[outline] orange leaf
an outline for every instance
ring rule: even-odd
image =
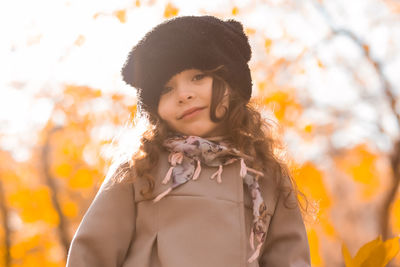
[[[258,85],[260,91],[263,92],[265,90],[266,84],[265,82],[259,82]]]
[[[310,162],[306,162],[297,170],[293,172],[295,180],[298,185],[300,190],[304,192],[308,196],[309,196],[313,199],[320,202],[321,213],[330,206],[331,202],[329,193],[326,189],[323,178],[323,174],[314,164]]]
[[[70,176],[72,171],[72,169],[71,165],[66,163],[63,163],[55,167],[55,173],[57,176],[65,178]]]
[[[267,53],[269,53],[271,48],[272,42],[272,40],[268,38],[266,38],[264,43],[264,47],[265,47]]]
[[[309,242],[310,249],[310,253],[312,266],[322,266],[322,259],[320,253],[320,248],[318,236],[316,231],[314,230],[316,229],[309,229],[308,231],[307,229],[307,234]]]
[[[265,105],[272,106],[272,111],[277,119],[280,121],[286,120],[284,121],[287,123],[294,120],[301,113],[302,109],[300,104],[296,102],[293,96],[289,92],[283,91],[272,91],[268,97],[263,100]]]
[[[325,67],[321,60],[319,59],[317,59],[317,61],[318,67],[323,68]]]
[[[99,12],[93,15],[94,20],[95,19],[97,19],[100,15],[104,15],[100,12]]]
[[[400,232],[400,197],[398,197],[397,200],[394,201],[392,206],[391,209],[392,218],[391,219],[392,222],[391,223],[393,226],[393,231],[396,232]]]
[[[245,31],[247,35],[251,35],[255,34],[256,30],[253,28],[245,28]]]
[[[350,175],[353,180],[359,183],[362,188],[361,195],[365,200],[369,199],[377,193],[380,188],[379,172],[376,165],[377,165],[378,155],[373,153],[367,146],[366,144],[361,144],[348,151],[345,155],[335,159],[340,169],[344,170],[344,171]]]
[[[92,187],[94,183],[94,179],[93,175],[91,171],[87,169],[81,169],[76,172],[76,173],[69,181],[69,185],[70,187],[75,189],[80,188],[88,188]]]
[[[365,44],[364,43],[363,48],[368,54],[369,50],[369,46]]]
[[[71,218],[76,217],[78,213],[78,209],[76,203],[72,202],[73,201],[69,201],[62,204],[63,213],[67,216]]]
[[[82,35],[79,35],[77,39],[75,40],[74,44],[78,46],[80,46],[84,43],[85,39],[86,38]]]
[[[368,257],[373,251],[373,250],[377,249],[382,242],[381,236],[379,236],[379,237],[363,245],[359,250],[354,258],[354,262],[356,265],[357,266],[361,266],[361,265]]]
[[[169,18],[172,17],[177,16],[177,15],[179,11],[180,10],[173,5],[174,4],[168,3],[164,11],[164,16],[165,18]]]
[[[313,125],[309,124],[304,127],[304,131],[308,133],[311,133],[313,129]]]
[[[237,7],[234,7],[232,10],[232,15],[236,16],[238,14],[239,10]]]
[[[392,238],[383,242],[381,236],[379,236],[373,240],[368,242],[361,247],[354,258],[352,258],[345,244],[342,244],[342,253],[345,261],[346,267],[385,267],[389,261],[395,257],[399,250],[399,237]]]
[[[32,222],[43,221],[52,225],[56,225],[59,220],[57,213],[53,209],[51,200],[50,191],[48,188],[43,186],[37,189],[32,190],[27,188],[21,189],[16,192],[10,196],[10,201],[11,205],[21,210],[20,215],[24,222]],[[40,212],[37,211],[40,210]]]
[[[392,259],[396,256],[400,249],[399,241],[399,237],[396,237],[385,241],[384,244],[385,252],[385,256],[383,264],[386,265]]]
[[[354,263],[350,253],[348,249],[344,243],[342,245],[342,254],[345,262],[345,266],[348,267],[356,267],[356,265]]]
[[[70,85],[66,85],[64,90],[64,94],[73,96],[76,99],[74,100],[89,99],[100,97],[102,94],[101,90],[92,88],[90,87],[84,86]]]
[[[126,11],[124,10],[118,10],[114,12],[114,16],[116,16],[118,18],[121,23],[125,23],[126,21]]]

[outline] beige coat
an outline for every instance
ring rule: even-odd
[[[217,169],[213,167],[203,166],[198,180],[191,180],[175,189],[158,202],[154,203],[150,200],[143,199],[139,190],[144,184],[141,180],[133,184],[119,184],[108,190],[103,190],[108,181],[104,182],[82,220],[72,240],[67,261],[67,267],[113,267],[117,266],[130,267],[253,267],[261,266],[296,267],[310,266],[310,255],[305,226],[299,209],[288,209],[284,206],[282,197],[277,198],[274,183],[269,179],[259,178],[260,189],[267,207],[269,226],[266,239],[258,259],[250,264],[246,261],[253,254],[249,242],[252,218],[252,203],[247,187],[239,177],[240,161],[224,166],[221,185],[209,178]],[[153,197],[167,189],[169,184],[164,185],[160,182],[170,166],[167,160],[167,153],[163,152],[158,166],[152,173],[157,177]]]

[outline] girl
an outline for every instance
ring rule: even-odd
[[[295,187],[288,169],[273,153],[274,143],[270,133],[271,127],[249,103],[252,87],[252,82],[248,62],[251,57],[251,49],[241,23],[235,20],[224,21],[212,16],[181,16],[164,22],[154,28],[131,50],[122,69],[122,75],[125,82],[138,89],[138,102],[139,112],[147,117],[150,127],[142,136],[140,147],[129,160],[119,166],[110,179],[106,179],[86,213],[72,240],[66,266],[179,267],[310,266],[309,246]]]

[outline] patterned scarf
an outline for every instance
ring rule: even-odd
[[[251,194],[253,205],[253,223],[250,235],[250,246],[255,251],[248,261],[251,262],[258,258],[261,247],[266,237],[266,206],[260,192],[258,181],[259,176],[264,176],[262,172],[247,167],[244,160],[252,161],[253,158],[240,152],[225,141],[223,136],[212,137],[205,139],[198,136],[190,136],[178,134],[166,139],[163,144],[170,153],[168,159],[171,165],[162,183],[167,184],[172,179],[172,183],[170,187],[155,198],[152,202],[157,202],[174,189],[190,180],[197,180],[201,170],[201,163],[214,167],[218,167],[218,169],[209,179],[217,178],[217,183],[222,183],[221,175],[223,170],[223,165],[228,165],[240,159],[241,165],[240,176],[248,187]],[[254,238],[259,242],[256,248],[254,245]]]

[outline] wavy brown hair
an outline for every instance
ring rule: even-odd
[[[213,78],[212,89],[212,97],[210,109],[210,119],[214,122],[221,122],[220,126],[230,130],[225,132],[227,139],[237,149],[251,156],[256,160],[247,164],[251,167],[261,171],[268,177],[273,177],[279,191],[286,193],[286,197],[285,206],[289,208],[287,201],[291,193],[295,194],[296,204],[300,206],[303,214],[307,214],[309,203],[306,196],[298,189],[287,164],[281,159],[274,154],[275,150],[283,147],[282,142],[278,139],[273,137],[273,121],[262,117],[260,113],[255,107],[255,103],[246,101],[239,93],[238,89],[228,85],[222,77],[225,71],[223,66],[219,66],[217,69],[202,72]],[[111,178],[112,183],[119,182],[132,182],[136,179],[145,179],[148,185],[147,190],[141,190],[140,192],[145,198],[149,197],[153,191],[155,183],[150,171],[157,165],[160,153],[163,149],[162,142],[171,134],[171,130],[168,126],[158,115],[155,109],[148,108],[144,111],[148,116],[150,124],[140,139],[140,147],[133,155],[129,161],[119,166],[117,170]],[[229,107],[221,118],[216,117],[216,109],[223,97],[226,88],[230,88],[229,101]],[[299,201],[299,197],[303,198],[304,202]],[[284,183],[285,178],[290,184]]]

